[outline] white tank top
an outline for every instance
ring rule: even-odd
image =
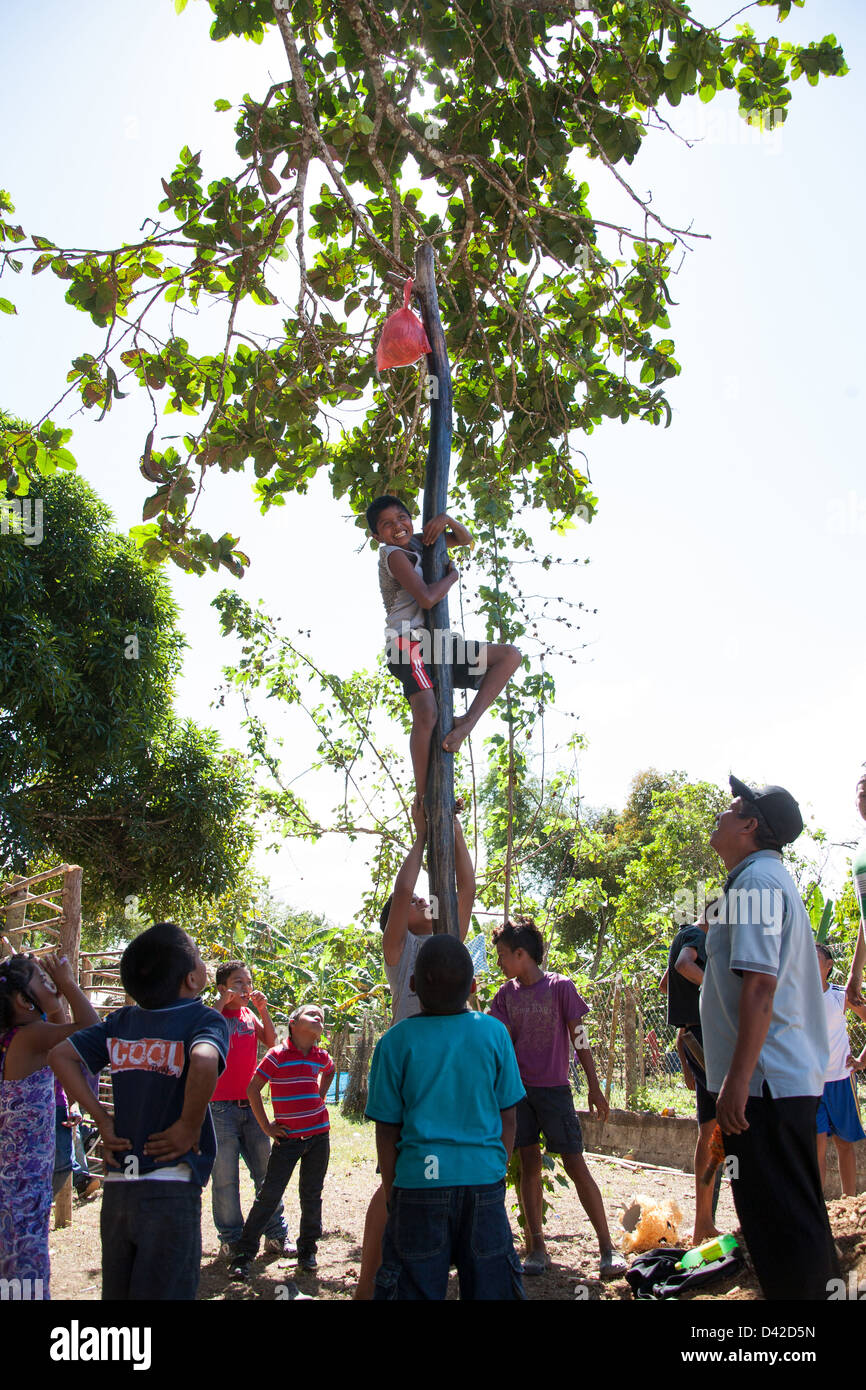
[[[408,1018],[420,1014],[421,1006],[417,994],[410,988],[410,981],[414,973],[415,961],[421,945],[429,939],[429,935],[417,936],[408,931],[399,962],[394,967],[385,963],[385,971],[392,995],[392,1013],[391,1026]]]

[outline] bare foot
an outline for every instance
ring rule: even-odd
[[[624,1275],[628,1267],[627,1260],[618,1252],[611,1249],[600,1252],[599,1278],[603,1281],[609,1281],[619,1278]]]
[[[444,737],[442,745],[444,750],[452,753],[456,752],[465,738],[471,733],[473,725],[469,720],[468,715],[454,718],[452,730]]]
[[[720,1232],[712,1224],[702,1232],[695,1229],[693,1236],[693,1245],[697,1246],[712,1238],[719,1236]]]

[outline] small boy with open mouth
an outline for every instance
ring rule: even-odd
[[[231,1258],[232,1278],[246,1280],[264,1228],[279,1205],[296,1165],[300,1163],[299,1190],[301,1217],[297,1247],[298,1265],[308,1271],[317,1269],[317,1243],[322,1233],[322,1192],[329,1161],[329,1116],[324,1100],[335,1067],[328,1053],[318,1045],[324,1026],[323,1010],[315,1004],[298,1007],[289,1017],[289,1035],[285,1043],[271,1048],[259,1065],[247,1091],[250,1103],[261,1129],[274,1140],[267,1171]],[[269,1084],[275,1119],[269,1122],[263,1103],[262,1090]]]

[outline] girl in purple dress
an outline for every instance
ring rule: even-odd
[[[0,1279],[30,1280],[22,1296],[48,1299],[50,1274],[48,1236],[55,1144],[54,1076],[46,1060],[50,1048],[74,1032],[98,1022],[98,1016],[76,982],[65,956],[47,955],[39,961],[21,954],[0,959]],[[75,1022],[66,1024],[60,993],[68,1000]]]

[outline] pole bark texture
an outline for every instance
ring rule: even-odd
[[[67,865],[63,874],[62,905],[62,915],[59,921],[61,949],[68,959],[75,979],[78,980],[81,924],[82,868],[76,865]]]
[[[434,931],[459,936],[455,870],[453,756],[442,748],[442,739],[453,726],[453,686],[448,643],[436,633],[446,634],[450,626],[447,595],[426,614],[434,658],[442,654],[445,660],[435,660],[432,669],[439,718],[431,740],[430,759],[425,799],[428,829],[427,854],[430,889],[434,910]],[[444,334],[439,313],[433,250],[428,242],[418,247],[414,291],[432,350],[427,359],[430,382],[430,432],[424,496],[423,523],[447,510],[452,427],[452,384]],[[429,584],[441,579],[447,571],[448,557],[444,536],[440,536],[432,547],[424,547],[423,574]]]

